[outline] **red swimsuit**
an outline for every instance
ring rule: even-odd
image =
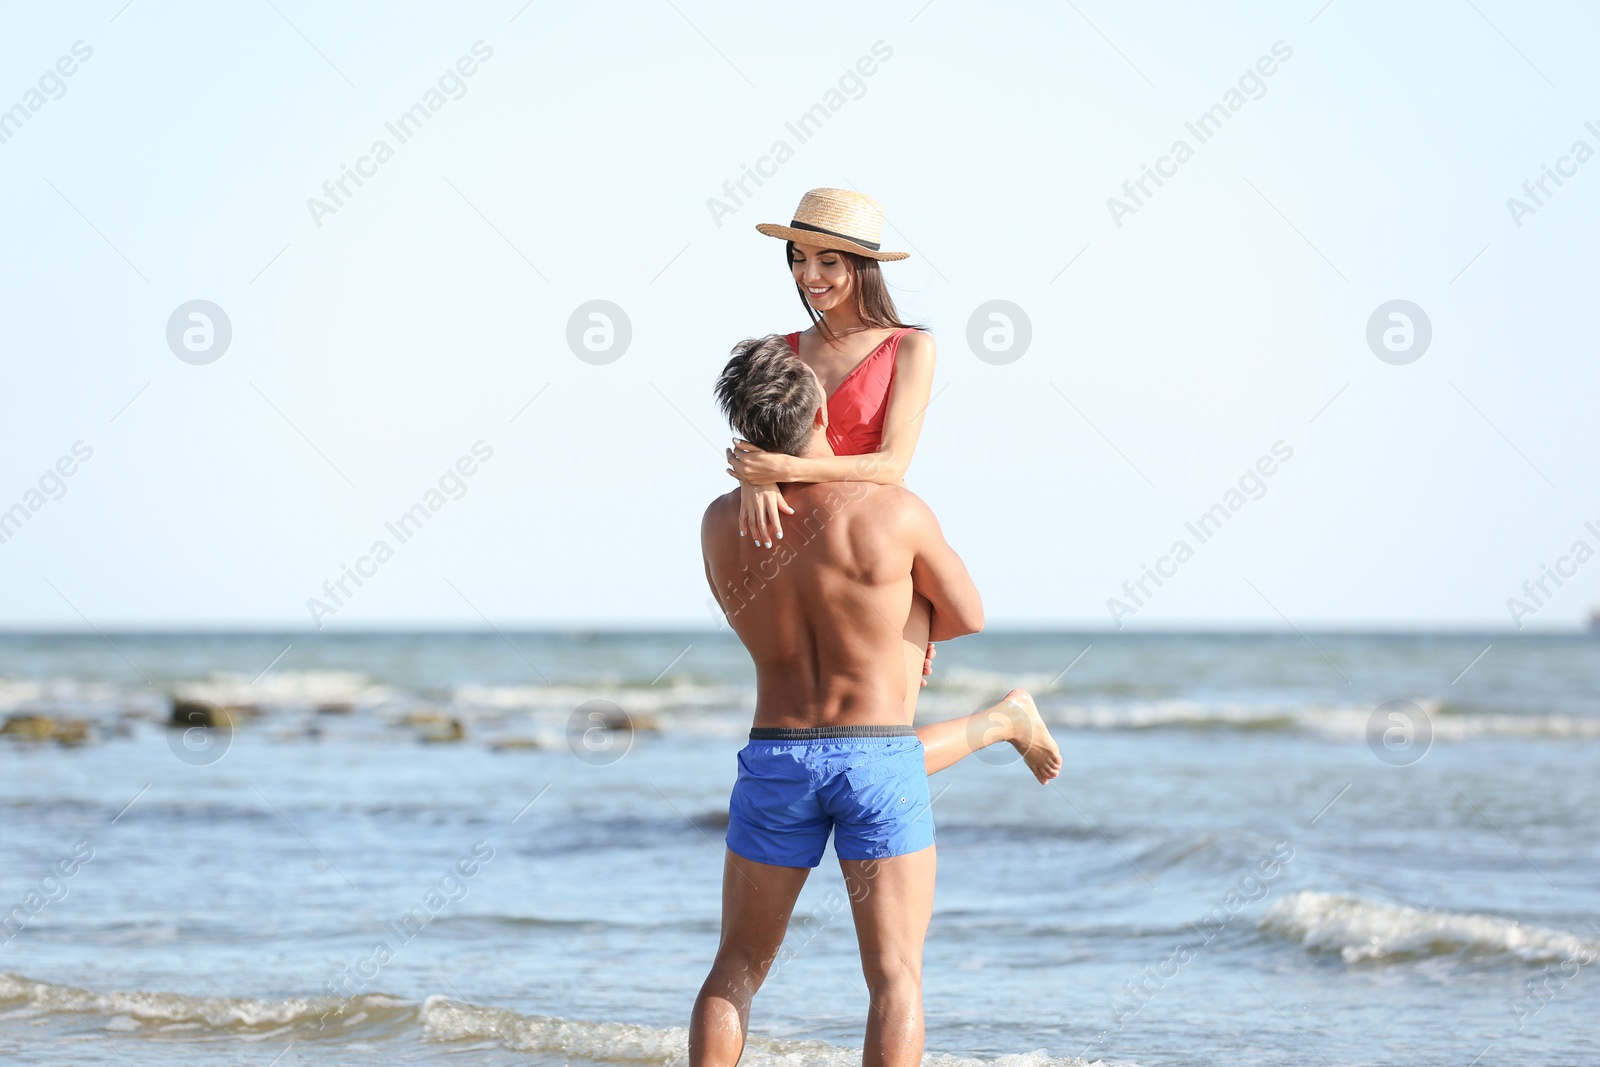
[[[828,419],[827,438],[836,455],[862,455],[877,452],[880,448],[889,396],[894,376],[895,356],[901,338],[915,328],[904,328],[895,331],[848,373],[827,399]],[[789,346],[798,354],[799,332],[787,335]]]

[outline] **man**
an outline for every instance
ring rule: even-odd
[[[866,1065],[917,1067],[922,1055],[921,959],[936,878],[934,836],[923,750],[905,716],[907,677],[901,637],[915,593],[932,605],[930,640],[942,641],[978,631],[984,622],[979,593],[924,502],[902,487],[852,482],[784,485],[782,491],[795,512],[784,539],[768,550],[739,535],[737,490],[711,503],[702,522],[703,555],[713,593],[755,662],[758,701],[749,745],[739,755],[739,773],[731,801],[724,876],[722,937],[715,961],[695,1003],[689,1036],[690,1067],[734,1067],[744,1048],[750,1002],[779,951],[798,892],[823,853],[831,829],[847,885],[871,1004],[863,1057]],[[718,382],[719,403],[740,437],[765,450],[802,456],[829,455],[825,393],[813,371],[793,354],[782,336],[741,342]]]

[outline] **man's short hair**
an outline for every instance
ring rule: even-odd
[[[793,352],[784,336],[775,334],[758,339],[746,339],[734,347],[733,354],[716,383],[716,395],[721,410],[738,436],[765,451],[796,455],[811,437],[814,416],[825,400],[814,373]]]

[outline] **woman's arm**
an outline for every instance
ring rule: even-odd
[[[936,357],[934,339],[920,329],[904,336],[896,353],[894,374],[879,451],[859,456],[799,457],[762,452],[745,442],[740,442],[730,461],[741,480],[760,485],[787,482],[865,481],[880,484],[900,484],[910,465],[930,399]]]

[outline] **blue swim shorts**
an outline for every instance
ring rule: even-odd
[[[934,831],[923,747],[910,726],[861,726],[796,729],[756,728],[738,758],[739,771],[730,802],[727,847],[736,854],[759,863],[791,867],[816,867],[820,862],[831,830],[837,856],[843,860],[882,859],[920,851],[934,844]]]

